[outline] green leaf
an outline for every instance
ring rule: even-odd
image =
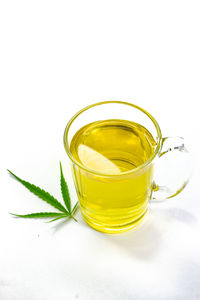
[[[75,214],[77,210],[79,205],[78,200],[77,202],[73,208],[71,214],[74,215]]]
[[[69,215],[67,214],[52,212],[37,212],[39,213],[35,213],[27,214],[23,215],[10,213],[12,215],[17,217],[26,218],[45,218],[60,217],[58,218],[62,217],[66,217]]]
[[[62,195],[64,202],[69,212],[70,214],[71,212],[71,204],[69,190],[63,174],[61,162],[60,163],[60,183]]]
[[[71,202],[68,187],[63,174],[61,162],[60,165],[60,172],[61,176],[60,180],[61,190],[64,202],[66,206],[66,208],[56,199],[51,195],[47,192],[40,188],[20,178],[13,173],[9,170],[8,171],[13,177],[23,185],[31,192],[52,206],[56,208],[62,212],[42,212],[26,214],[23,215],[19,214],[12,214],[11,212],[11,215],[22,218],[54,218],[48,222],[52,222],[58,220],[62,218],[73,218],[77,223],[77,221],[74,217],[74,215],[78,207],[78,201],[75,205],[71,212]]]
[[[67,212],[67,211],[64,206],[60,203],[51,195],[47,192],[40,188],[28,182],[23,180],[14,174],[9,170],[7,171],[18,181],[23,185],[31,192],[49,204],[59,210],[65,213]]]
[[[47,223],[53,222],[58,220],[62,218],[68,218],[70,216],[65,215],[63,216],[58,217],[46,222]]]

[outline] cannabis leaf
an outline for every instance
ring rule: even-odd
[[[8,171],[15,179],[23,185],[31,192],[58,210],[62,212],[61,213],[55,212],[41,212],[22,215],[20,214],[10,214],[17,217],[26,218],[53,218],[50,222],[58,220],[62,218],[72,218],[76,221],[77,221],[74,217],[74,215],[78,207],[78,201],[75,205],[71,211],[71,201],[69,192],[68,187],[63,174],[61,162],[60,164],[60,184],[62,196],[65,204],[66,208],[56,199],[51,195],[47,192],[39,187],[28,182],[20,178],[13,173],[9,170]]]
[[[51,195],[47,192],[37,186],[34,185],[29,183],[29,182],[23,180],[18,177],[9,170],[8,171],[9,173],[22,184],[31,192],[40,198],[48,203],[52,206],[63,212],[66,212],[66,210],[64,206],[60,203]]]
[[[71,212],[71,204],[69,192],[67,184],[63,175],[62,166],[60,161],[60,183],[62,196],[66,206],[69,212]]]

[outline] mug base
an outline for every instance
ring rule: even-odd
[[[126,224],[115,226],[107,226],[104,224],[100,224],[95,222],[89,218],[82,212],[82,214],[83,218],[88,225],[92,228],[100,232],[112,234],[116,234],[125,232],[130,230],[136,227],[143,222],[147,213],[148,209],[146,209],[146,210],[140,217],[135,220],[135,218],[133,221]]]

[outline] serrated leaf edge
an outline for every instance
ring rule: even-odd
[[[43,189],[22,179],[17,176],[12,172],[9,170],[7,170],[15,179],[23,185],[31,192],[38,197],[49,204],[50,205],[64,213],[68,212],[64,206],[56,199],[53,196]]]
[[[62,197],[66,207],[69,213],[71,213],[71,202],[69,190],[68,186],[63,174],[62,165],[60,161],[60,185]]]

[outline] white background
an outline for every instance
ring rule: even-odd
[[[200,1],[126,1],[95,0],[73,1],[49,1],[39,0],[13,1],[5,0],[0,3],[0,101],[1,143],[0,184],[1,188],[0,217],[0,300],[7,300],[130,300],[135,299],[140,300],[193,300],[200,299],[200,248],[199,241],[200,227],[199,164],[200,130],[199,114],[200,86]],[[73,203],[77,200],[71,176],[68,160],[64,150],[62,139],[64,128],[70,117],[81,108],[94,102],[111,99],[130,101],[148,110],[158,121],[164,135],[180,135],[186,137],[191,150],[195,164],[194,174],[187,188],[175,198],[160,204],[153,204],[149,217],[144,224],[137,229],[120,235],[106,235],[95,231],[86,226],[79,212],[77,217],[80,222],[54,223],[47,224],[40,220],[24,220],[11,217],[7,212],[20,213],[49,210],[49,206],[30,193],[7,174],[6,169],[10,169],[19,176],[44,188],[61,199],[59,188],[59,161],[62,161],[65,175],[69,184]]]

